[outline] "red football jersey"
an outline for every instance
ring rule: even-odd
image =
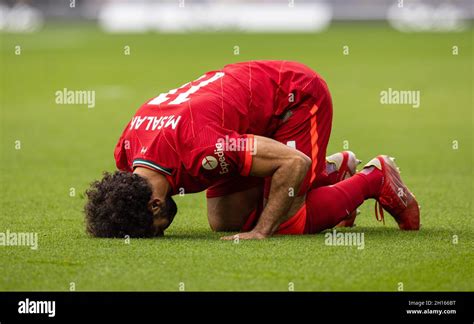
[[[198,192],[204,190],[220,179],[238,174],[245,176],[249,174],[252,161],[253,147],[252,134],[270,137],[287,111],[313,95],[319,77],[316,73],[300,63],[283,61],[253,61],[227,65],[221,70],[208,72],[199,78],[180,87],[161,94],[142,105],[125,128],[116,146],[114,155],[118,169],[132,172],[136,166],[146,167],[160,172],[166,176],[172,188],[173,194]]]

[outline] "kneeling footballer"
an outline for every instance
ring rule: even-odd
[[[115,158],[118,171],[105,174],[102,180],[93,183],[87,193],[88,201],[85,207],[87,232],[96,237],[144,237],[161,236],[174,219],[177,210],[172,195],[206,191],[208,222],[214,231],[237,231],[239,239],[264,239],[276,234],[312,234],[337,226],[353,226],[357,214],[355,209],[367,199],[376,199],[376,218],[383,221],[383,209],[391,214],[401,230],[418,230],[420,226],[419,206],[414,196],[403,182],[393,158],[383,155],[375,156],[360,172],[356,171],[358,161],[353,152],[345,151],[326,157],[326,150],[331,132],[333,111],[331,97],[326,83],[318,74],[303,64],[286,61],[253,61],[227,65],[221,70],[208,72],[199,78],[149,100],[141,106],[126,126],[115,148]],[[227,236],[222,239],[232,239],[236,236]]]

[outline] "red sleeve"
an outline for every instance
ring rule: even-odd
[[[133,171],[130,166],[128,160],[126,152],[127,148],[128,150],[130,149],[129,144],[130,146],[129,142],[128,145],[124,140],[123,135],[119,140],[115,148],[114,152],[114,156],[116,164],[116,166],[119,170],[124,171],[132,172]]]
[[[203,176],[207,178],[221,178],[239,174],[243,176],[248,176],[252,165],[252,158],[254,154],[253,143],[253,135],[247,134],[239,134],[233,131],[209,125],[200,130],[200,131],[194,139],[189,153],[186,153],[183,162],[187,170],[194,176]]]
[[[251,134],[245,134],[249,148],[245,150],[244,158],[244,162],[242,170],[240,171],[240,175],[245,176],[249,176],[250,171],[252,164],[253,159],[253,155],[256,153],[256,149],[254,146],[254,136]]]

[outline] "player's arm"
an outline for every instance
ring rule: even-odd
[[[301,152],[272,139],[259,136],[254,136],[254,150],[256,153],[253,157],[250,175],[261,177],[271,176],[271,187],[268,201],[255,227],[251,232],[238,234],[239,239],[256,239],[268,237],[275,233],[281,223],[287,219],[289,210],[295,198],[294,195],[288,194],[292,191],[298,193],[301,184],[311,164],[311,159]],[[222,239],[234,239],[233,235]]]

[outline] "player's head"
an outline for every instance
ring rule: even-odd
[[[178,208],[170,195],[161,200],[153,196],[151,185],[145,178],[133,173],[117,171],[113,173],[104,173],[104,177],[99,181],[94,181],[86,192],[88,200],[85,206],[86,230],[94,237],[123,237],[127,235],[131,237],[143,237],[162,236],[173,220]]]

